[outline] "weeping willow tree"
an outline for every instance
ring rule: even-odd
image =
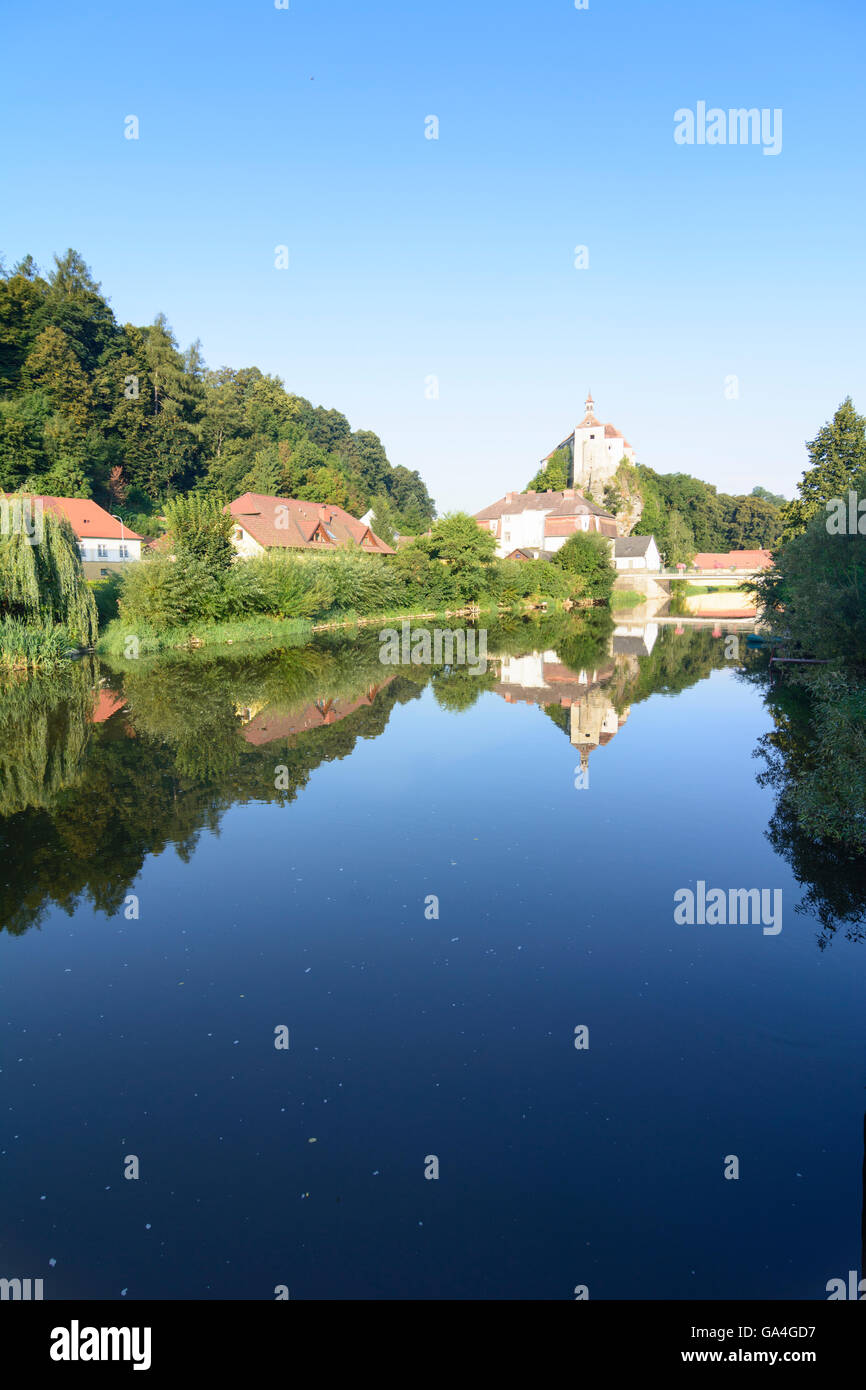
[[[85,580],[76,538],[66,518],[46,510],[38,519],[41,525],[30,534],[25,526],[14,524],[14,504],[22,499],[13,499],[13,508],[6,506],[0,531],[0,613],[4,612],[40,627],[48,623],[64,626],[73,642],[89,647],[93,645],[97,634],[98,618],[94,597]]]

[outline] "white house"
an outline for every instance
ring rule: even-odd
[[[616,539],[614,543],[614,563],[618,571],[636,570],[649,571],[658,571],[661,567],[661,560],[654,536],[631,536]]]
[[[28,494],[26,501],[29,527],[38,526],[40,514],[50,511],[64,517],[69,523],[77,539],[86,577],[96,578],[129,562],[140,560],[143,537],[126,527],[120,518],[110,513],[92,500]]]
[[[497,556],[506,557],[519,550],[536,557],[540,553],[551,554],[563,546],[570,535],[577,531],[594,532],[613,538],[616,534],[616,521],[613,515],[600,506],[587,500],[578,490],[572,488],[562,491],[510,493],[474,516],[481,529],[490,531],[497,539]]]

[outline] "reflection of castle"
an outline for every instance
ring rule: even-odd
[[[589,754],[596,747],[607,745],[627,719],[631,709],[627,706],[622,714],[618,714],[603,687],[595,687],[588,690],[582,698],[571,706],[570,739],[573,746],[579,750],[582,771],[587,771]]]
[[[529,653],[520,657],[504,656],[500,659],[500,680],[492,689],[508,702],[522,702],[544,706],[555,705],[570,710],[570,741],[580,752],[581,766],[586,771],[589,754],[594,748],[607,744],[627,720],[629,709],[619,715],[606,692],[607,684],[615,673],[616,663],[612,660],[605,667],[574,671],[560,662],[555,651]],[[623,628],[623,641],[636,640],[626,636]],[[645,645],[641,651],[644,655],[648,649]]]

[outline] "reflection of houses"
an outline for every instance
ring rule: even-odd
[[[124,709],[126,705],[125,698],[106,688],[100,688],[95,693],[96,697],[95,703],[91,716],[91,722],[95,724],[104,723],[120,710]]]
[[[534,652],[518,657],[504,656],[500,658],[500,680],[492,690],[510,703],[520,702],[542,706],[557,705],[570,711],[570,741],[579,750],[582,768],[586,771],[590,751],[610,741],[627,719],[629,710],[619,715],[605,690],[616,671],[616,663],[612,659],[605,667],[575,671],[560,662],[555,651]],[[647,654],[649,649],[645,644],[639,654]],[[623,636],[622,641],[638,640]],[[650,642],[655,642],[655,629]]]
[[[651,653],[657,639],[659,629],[657,623],[648,622],[641,624],[620,624],[614,630],[612,641],[612,652],[614,656],[647,656]]]
[[[359,708],[372,705],[378,694],[396,677],[392,675],[378,685],[371,685],[365,693],[353,701],[338,697],[312,701],[289,713],[281,713],[262,704],[250,706],[236,706],[236,711],[242,723],[242,735],[253,746],[261,746],[280,739],[288,739],[312,730],[326,727],[341,721]]]
[[[491,688],[509,703],[519,702],[544,706],[554,704],[567,708],[580,698],[589,685],[610,679],[615,669],[613,661],[602,669],[575,671],[560,662],[555,652],[549,651],[544,653],[534,652],[521,656],[504,656],[500,658],[500,681]]]

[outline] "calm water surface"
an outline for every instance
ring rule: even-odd
[[[866,946],[849,927],[795,909],[809,891],[830,902],[834,883],[797,882],[790,854],[768,840],[777,794],[757,781],[756,744],[774,725],[761,693],[707,629],[573,630],[559,622],[491,632],[487,675],[381,666],[375,636],[274,654],[76,667],[63,678],[1,693],[0,818],[0,1037],[0,1275],[45,1278],[45,1298],[272,1299],[282,1283],[294,1299],[567,1299],[584,1283],[593,1299],[826,1298],[826,1282],[862,1265]],[[673,893],[696,885],[782,889],[783,931],[767,936],[760,925],[677,925]],[[140,1179],[124,1179],[125,1156],[138,1156]],[[740,1180],[724,1179],[727,1155],[739,1157]],[[574,1048],[577,1026],[589,1027],[589,1049]],[[289,1050],[274,1047],[279,1025],[289,1028]],[[426,1161],[437,1156],[439,1180],[424,1179]]]

